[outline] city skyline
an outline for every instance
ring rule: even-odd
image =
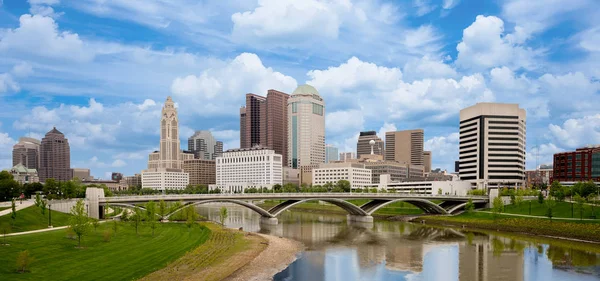
[[[360,131],[375,130],[383,140],[382,132],[420,128],[425,130],[424,150],[432,151],[432,168],[440,167],[452,171],[458,152],[459,110],[481,101],[517,103],[527,111],[527,169],[551,162],[553,153],[600,143],[600,113],[588,101],[599,98],[599,73],[592,67],[600,56],[592,41],[600,36],[587,15],[599,7],[594,1],[581,1],[570,7],[570,14],[556,9],[544,14],[535,6],[519,6],[517,0],[486,4],[463,0],[448,6],[430,1],[402,4],[390,2],[354,3],[346,7],[310,0],[301,8],[313,16],[317,26],[297,24],[295,18],[283,22],[284,28],[261,26],[261,20],[273,7],[269,1],[206,8],[219,16],[218,28],[212,16],[200,14],[200,9],[188,9],[205,21],[194,21],[192,17],[173,17],[181,7],[157,7],[165,13],[157,17],[146,11],[135,11],[105,3],[105,14],[66,2],[31,5],[25,1],[5,1],[0,7],[0,28],[6,30],[0,37],[0,92],[0,101],[9,110],[0,116],[0,169],[12,167],[12,147],[20,137],[30,136],[39,140],[55,125],[69,140],[72,152],[71,167],[90,168],[94,176],[107,178],[114,170],[131,176],[143,169],[147,154],[157,149],[159,112],[165,97],[172,95],[180,107],[180,138],[183,143],[197,130],[211,130],[216,139],[223,140],[224,150],[239,147],[239,107],[243,105],[246,92],[264,94],[269,89],[290,93],[300,84],[312,84],[327,102],[326,141],[345,151],[353,151]],[[316,3],[324,5],[328,16],[313,11]],[[196,36],[195,31],[201,27],[214,31]],[[48,41],[32,43],[26,39],[31,37],[42,38]],[[124,27],[137,31],[115,36]],[[367,46],[350,36],[369,39]],[[134,16],[120,19],[121,9]],[[44,50],[32,47],[41,43],[51,47]],[[103,31],[94,30],[97,23],[106,26]],[[280,9],[290,9],[293,4],[286,2]],[[360,28],[353,23],[358,22],[369,28]],[[489,44],[482,46],[477,39],[482,39]],[[527,26],[524,15],[534,24]],[[171,32],[182,26],[181,32]]]

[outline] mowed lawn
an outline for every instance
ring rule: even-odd
[[[112,231],[113,222],[108,222],[100,225],[95,233],[92,227],[90,235],[83,238],[82,243],[83,249],[76,248],[77,241],[67,237],[67,231],[61,230],[6,238],[10,246],[0,246],[0,280],[133,280],[138,279],[165,266],[206,241],[209,237],[211,232],[206,226],[196,225],[189,230],[185,224],[173,223],[158,224],[153,238],[151,229],[147,227],[140,228],[140,232],[137,236],[131,223],[120,223],[116,235],[108,242],[103,242],[103,234],[106,229]],[[30,272],[22,274],[16,272],[16,258],[19,252],[27,249],[34,260],[30,267]]]
[[[46,210],[44,216],[41,212],[41,209],[35,205],[30,207],[17,211],[17,216],[13,226],[12,224],[11,213],[0,217],[0,233],[3,233],[3,228],[9,229],[8,233],[21,232],[42,229],[48,228],[48,220],[49,210]],[[52,211],[52,226],[64,226],[68,224],[70,215],[62,212]]]
[[[530,215],[529,210],[530,203],[531,201],[531,215],[536,216],[546,216],[547,208],[545,204],[541,204],[536,200],[528,201],[523,202],[520,206],[512,205],[506,205],[504,209],[504,213],[517,214]],[[573,204],[573,206],[568,202],[557,202],[556,206],[552,209],[553,217],[566,218],[580,219],[580,212],[579,208],[577,204]],[[583,218],[593,218],[592,206],[586,204],[583,208]],[[600,212],[600,206],[594,206],[593,209],[596,217],[600,217],[599,210]]]

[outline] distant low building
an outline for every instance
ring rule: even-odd
[[[127,180],[123,179],[119,181],[107,180],[98,180],[82,181],[82,184],[86,186],[94,185],[96,186],[100,186],[104,185],[105,186],[111,191],[119,191],[126,190],[128,189]]]
[[[30,169],[24,166],[23,164],[19,163],[10,169],[9,172],[13,177],[13,179],[21,184],[23,184],[39,182],[39,177],[36,169]]]
[[[218,189],[225,193],[242,193],[247,188],[266,188],[270,189],[276,184],[283,184],[283,168],[282,155],[277,153],[273,150],[258,146],[252,148],[234,149],[227,150],[221,157],[217,157],[216,162],[216,184],[209,186],[211,190]]]
[[[125,179],[126,182],[128,187],[137,187],[142,185],[141,174],[136,174],[133,176],[126,176]]]
[[[528,170],[524,173],[526,173],[526,185],[529,187],[534,186],[532,185],[543,184],[549,185],[551,184],[550,180],[553,176],[553,169],[551,165],[549,168],[546,166],[542,166],[538,169],[534,170]]]
[[[194,159],[184,160],[183,171],[189,174],[189,184],[194,185],[209,185],[216,184],[216,161],[214,160]]]
[[[72,177],[75,178],[77,178],[82,181],[92,181],[93,179],[92,175],[91,177],[90,169],[84,168],[73,168],[71,169],[72,173]]]
[[[371,170],[366,168],[364,164],[358,163],[343,162],[341,163],[330,163],[322,164],[317,168],[312,170],[313,176],[313,185],[323,185],[329,183],[335,184],[340,180],[346,180],[350,182],[350,187],[354,189],[361,188],[359,189],[372,185],[371,174]]]
[[[300,169],[295,169],[288,167],[283,167],[283,184],[293,184],[299,186],[300,186]]]
[[[389,192],[422,194],[433,195],[460,195],[462,196],[467,195],[468,191],[471,190],[471,184],[466,181],[422,181],[400,182],[392,181],[389,175],[381,175],[380,182],[377,186],[378,189],[384,189]]]

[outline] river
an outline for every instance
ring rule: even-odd
[[[297,260],[275,276],[274,281],[293,281],[410,280],[444,280],[493,281],[497,280],[534,281],[575,281],[600,280],[600,253],[591,251],[586,245],[563,241],[549,242],[545,240],[541,243],[534,238],[519,237],[509,234],[492,235],[476,232],[468,232],[457,229],[402,222],[379,221],[369,224],[346,223],[346,216],[317,214],[289,211],[279,216],[279,225],[261,225],[259,215],[248,209],[233,205],[226,205],[229,215],[225,225],[234,228],[242,227],[247,231],[256,232],[284,237],[301,241],[306,247]],[[212,220],[218,221],[220,205],[204,205],[197,208],[200,214]]]

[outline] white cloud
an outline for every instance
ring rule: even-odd
[[[344,132],[354,132],[362,130],[364,125],[365,121],[361,110],[357,110],[346,110],[327,113],[325,118],[326,122],[326,133],[335,135]]]
[[[18,77],[25,77],[30,76],[34,72],[31,64],[26,62],[20,62],[14,66],[11,72],[12,72],[12,74]]]
[[[102,104],[97,102],[93,97],[89,101],[89,107],[81,106],[70,106],[71,111],[75,117],[84,117],[88,116],[92,114],[98,114],[102,113],[104,108]]]
[[[569,119],[564,122],[562,126],[558,125],[550,124],[549,129],[552,136],[557,142],[564,146],[571,148],[575,148],[590,145],[600,144],[600,114],[588,116],[575,119]]]
[[[442,39],[442,35],[438,34],[438,33],[434,27],[430,25],[423,25],[418,28],[406,30],[403,33],[402,43],[409,49],[407,51],[417,54],[422,54],[435,53],[439,51],[442,47],[438,42]]]
[[[258,0],[258,6],[252,11],[248,11],[241,13],[236,13],[231,16],[233,23],[233,29],[232,36],[238,40],[243,41],[272,38],[283,38],[292,39],[290,43],[295,44],[306,40],[311,41],[321,38],[337,38],[341,22],[338,13],[342,10],[349,11],[352,7],[351,2],[306,0],[302,1],[284,0]]]
[[[443,3],[442,8],[447,10],[456,7],[460,2],[460,0],[443,0]]]
[[[12,150],[12,146],[17,142],[9,136],[8,133],[4,133],[0,132],[0,170],[1,170],[12,167],[12,158],[11,154]]]
[[[118,159],[112,162],[111,166],[117,168],[126,166],[127,164],[126,162],[120,159]]]
[[[584,49],[591,52],[600,52],[600,28],[596,27],[595,28],[591,28],[584,31],[577,35],[580,41],[579,42],[579,46]]]
[[[547,143],[537,146],[533,146],[528,152],[527,150],[526,158],[528,162],[527,168],[535,168],[540,165],[544,164],[548,164],[552,165],[553,161],[553,156],[555,153],[559,153],[565,150],[559,147],[558,147],[553,143]]]
[[[504,22],[500,18],[493,16],[484,16],[480,15],[476,17],[476,21],[464,30],[462,40],[457,46],[458,56],[456,62],[457,65],[469,69],[480,70],[504,65],[513,68],[519,68],[532,69],[536,67],[535,58],[541,55],[541,51],[537,51],[518,45],[511,43],[506,37],[504,33]]]
[[[3,93],[11,91],[12,92],[16,92],[20,91],[20,87],[19,85],[12,77],[9,73],[4,73],[0,74],[0,94]]]
[[[244,93],[266,94],[268,89],[275,89],[290,93],[297,85],[296,80],[292,78],[263,65],[261,60],[257,55],[249,53],[242,53],[233,60],[223,65],[203,71],[199,76],[191,75],[176,78],[171,85],[171,91],[178,100],[191,106],[195,113],[202,115],[230,115],[237,114],[237,110],[243,102]]]
[[[416,58],[409,61],[403,67],[404,81],[410,81],[427,78],[433,79],[438,78],[454,78],[458,76],[456,70],[441,60],[436,60],[432,59],[427,56],[417,59]]]
[[[21,53],[25,55],[37,55],[48,58],[63,59],[71,61],[88,61],[94,58],[94,54],[87,51],[83,42],[76,33],[72,33],[67,31],[59,32],[58,26],[52,18],[39,15],[34,15],[24,14],[19,19],[20,25],[18,28],[7,31],[0,40],[0,52],[8,52]]]
[[[422,16],[427,14],[433,11],[437,8],[437,5],[432,4],[430,0],[413,0],[413,6],[417,9],[416,14],[418,16]]]
[[[440,167],[447,170],[452,171],[454,170],[454,161],[458,160],[459,142],[459,133],[455,132],[448,135],[442,136],[437,136],[429,139],[425,141],[424,146],[424,151],[432,151],[432,166],[436,167]]]
[[[352,57],[346,62],[336,67],[330,67],[326,70],[311,70],[306,74],[312,79],[306,83],[312,85],[323,95],[326,96],[330,94],[338,95],[343,94],[345,90],[349,89],[364,88],[371,90],[389,90],[394,88],[401,82],[402,76],[401,70],[397,68],[389,68],[381,66],[377,66],[376,64],[362,61],[356,57]]]

